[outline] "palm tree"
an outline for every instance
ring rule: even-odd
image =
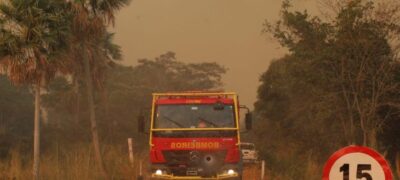
[[[22,84],[29,84],[33,85],[35,93],[34,133],[34,146],[33,179],[39,179],[40,145],[40,100],[41,88],[45,86],[53,78],[64,63],[62,60],[66,43],[65,42],[68,30],[68,17],[65,13],[65,3],[61,0],[8,0],[0,3],[0,65],[4,70],[12,82],[17,85]]]
[[[73,14],[72,33],[73,35],[70,42],[73,45],[70,51],[75,60],[72,65],[74,67],[76,76],[83,75],[85,80],[87,95],[91,128],[92,138],[94,149],[96,162],[101,173],[104,178],[108,179],[108,176],[102,160],[96,117],[93,91],[95,87],[101,87],[104,77],[104,70],[108,63],[114,60],[121,58],[119,47],[111,43],[111,36],[107,31],[107,25],[114,24],[114,15],[115,11],[128,4],[130,0],[74,0],[76,1],[70,2]]]

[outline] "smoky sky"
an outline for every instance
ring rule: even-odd
[[[115,42],[121,46],[124,54],[123,64],[130,65],[135,65],[140,58],[153,58],[168,51],[175,52],[179,61],[188,62],[216,62],[229,69],[223,79],[225,91],[239,92],[241,103],[252,107],[256,100],[257,90],[260,75],[266,71],[271,61],[284,55],[286,51],[267,34],[261,33],[265,20],[273,22],[278,19],[282,0],[132,0],[130,6],[123,9],[118,13],[115,27],[111,30],[116,33]],[[315,8],[315,1],[298,0],[293,3],[296,9]]]

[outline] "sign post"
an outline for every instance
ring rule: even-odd
[[[386,160],[377,152],[369,148],[360,146],[348,146],[334,153],[329,159],[325,165],[323,172],[322,180],[393,180],[393,176],[390,168]]]

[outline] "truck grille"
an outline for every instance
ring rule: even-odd
[[[166,159],[168,165],[187,165],[190,160],[190,151],[163,151],[164,158]]]
[[[166,164],[170,169],[173,173],[179,175],[179,174],[183,175],[187,174],[188,171],[192,172],[197,169],[199,175],[204,176],[211,176],[217,174],[218,172],[224,164],[224,160],[226,155],[226,151],[217,151],[213,152],[201,151],[190,151],[182,150],[180,151],[163,151],[164,158],[167,162]]]

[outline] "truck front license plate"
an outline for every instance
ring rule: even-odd
[[[188,176],[197,176],[198,174],[198,173],[197,169],[188,169],[186,173]]]

